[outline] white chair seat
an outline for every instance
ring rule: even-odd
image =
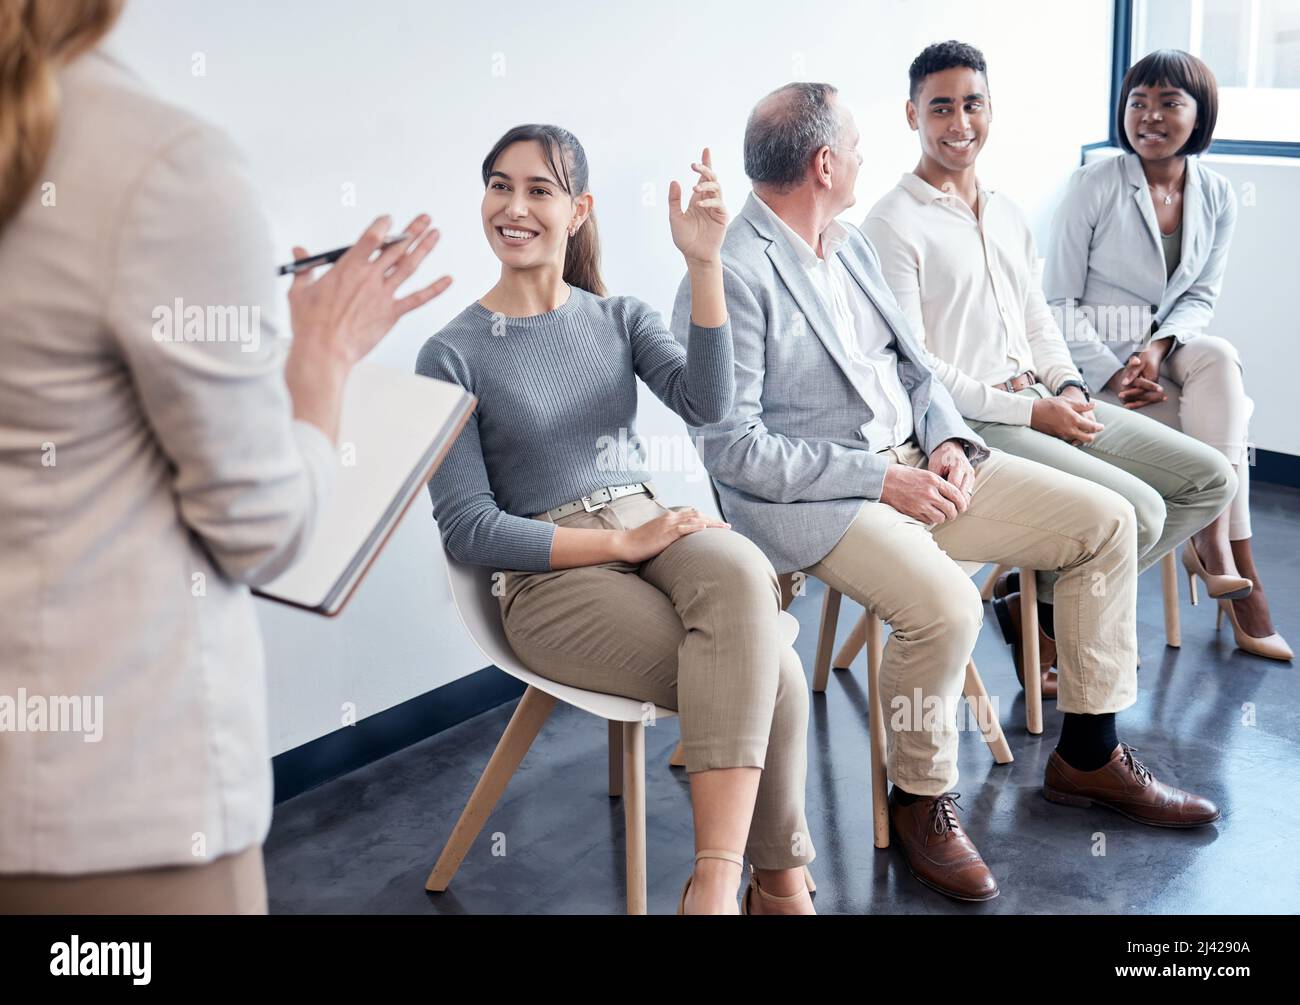
[[[504,632],[497,597],[492,594],[493,569],[461,563],[446,554],[446,563],[455,607],[462,623],[476,646],[490,662],[517,679],[566,703],[607,720],[622,722],[636,722],[645,718],[644,703],[632,698],[583,689],[549,680],[528,669],[516,656]],[[783,610],[780,614],[782,643],[793,646],[799,630],[798,620]],[[655,705],[655,720],[673,718],[677,711]]]

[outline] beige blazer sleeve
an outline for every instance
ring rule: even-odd
[[[283,571],[309,539],[319,514],[333,490],[336,471],[333,443],[313,425],[291,419],[291,404],[282,375],[287,343],[274,329],[272,303],[282,295],[272,274],[268,227],[238,151],[217,131],[198,126],[176,137],[149,162],[127,195],[109,264],[108,324],[134,382],[146,419],[173,468],[172,484],[181,518],[206,547],[219,569],[236,581],[254,586]]]

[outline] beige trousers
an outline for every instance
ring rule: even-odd
[[[645,563],[614,562],[547,572],[505,572],[499,584],[504,631],[517,655],[535,673],[561,683],[658,704],[678,711],[687,772],[747,766],[763,769],[745,851],[755,868],[790,869],[811,862],[815,856],[804,813],[809,688],[798,656],[779,638],[780,591],[771,563],[750,540],[728,529],[710,528],[685,536]],[[632,529],[670,511],[646,493],[618,499],[593,513],[581,510],[555,521],[559,526],[613,530]]]
[[[1230,464],[1220,452],[1139,411],[1097,400],[1094,415],[1104,428],[1091,443],[1075,447],[1061,439],[1025,426],[975,421],[970,423],[988,445],[1111,488],[1133,505],[1137,521],[1138,574],[1218,517],[1233,499],[1238,485]],[[1056,574],[1043,572],[1038,579],[1040,600],[1051,601]],[[1047,388],[1039,382],[1017,393],[1036,399],[1051,397]]]
[[[1229,508],[1229,539],[1240,540],[1252,537],[1249,507],[1249,486],[1248,423],[1255,406],[1244,390],[1243,368],[1237,348],[1219,336],[1203,335],[1179,345],[1167,355],[1160,368],[1160,381],[1168,400],[1135,410],[1210,446],[1222,453],[1236,469],[1237,489]],[[1119,405],[1118,397],[1104,390],[1096,393],[1098,398]]]
[[[139,915],[168,914],[219,914],[266,915],[267,895],[261,845],[204,864],[73,875],[0,874],[0,914],[116,914]]]
[[[978,589],[955,561],[993,562],[1033,569],[1059,569],[1055,592],[1055,621],[1059,676],[1058,707],[1065,712],[1094,714],[1122,710],[1136,698],[1136,521],[1133,507],[1113,490],[1075,476],[995,450],[977,469],[968,511],[943,524],[927,526],[884,503],[867,501],[836,546],[807,572],[864,605],[892,627],[880,672],[881,698],[888,723],[889,777],[908,792],[932,796],[951,790],[957,780],[957,709],[966,667],[984,616]],[[923,466],[926,458],[913,439],[890,451],[895,463]],[[906,712],[919,699],[942,699],[943,717]]]

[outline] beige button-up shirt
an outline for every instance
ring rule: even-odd
[[[878,252],[884,275],[918,339],[931,354],[930,362],[965,418],[1028,426],[1034,400],[991,387],[1031,369],[1053,394],[1068,379],[1081,379],[1041,289],[1042,268],[1026,218],[1010,199],[981,186],[978,191],[979,218],[960,196],[936,188],[910,172],[871,209],[861,228]]]
[[[848,236],[842,225],[833,219],[821,235],[822,252],[821,256],[756,194],[755,200],[778,226],[834,321],[836,334],[851,365],[850,378],[855,389],[872,411],[873,417],[862,434],[870,449],[877,451],[903,443],[913,433],[913,420],[910,400],[897,373],[897,358],[890,346],[893,337],[885,321],[836,253]]]

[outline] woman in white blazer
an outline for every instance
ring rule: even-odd
[[[437,239],[424,217],[410,229],[420,237],[369,261],[389,227],[378,219],[351,254],[316,280],[301,274],[291,289],[292,348],[251,311],[266,311],[276,294],[268,228],[234,148],[214,129],[154,97],[126,68],[94,48],[118,15],[120,0],[16,0],[0,20],[0,394],[0,913],[258,913],[267,910],[261,845],[269,827],[272,797],[262,649],[249,588],[286,568],[307,541],[333,486],[339,405],[346,373],[404,313],[442,291],[448,279],[401,300],[394,293]]]
[[[1292,650],[1274,628],[1251,550],[1247,424],[1254,405],[1245,393],[1241,360],[1231,342],[1210,332],[1238,209],[1231,182],[1196,159],[1211,143],[1217,112],[1217,89],[1212,72],[1201,60],[1179,50],[1160,50],[1133,64],[1123,80],[1116,124],[1125,154],[1083,166],[1074,173],[1052,225],[1043,290],[1060,317],[1076,366],[1101,397],[1148,414],[1222,451],[1238,472],[1239,492],[1223,515],[1189,540],[1182,555],[1195,600],[1195,576],[1199,576],[1232,622],[1237,647],[1256,655],[1291,660]]]

